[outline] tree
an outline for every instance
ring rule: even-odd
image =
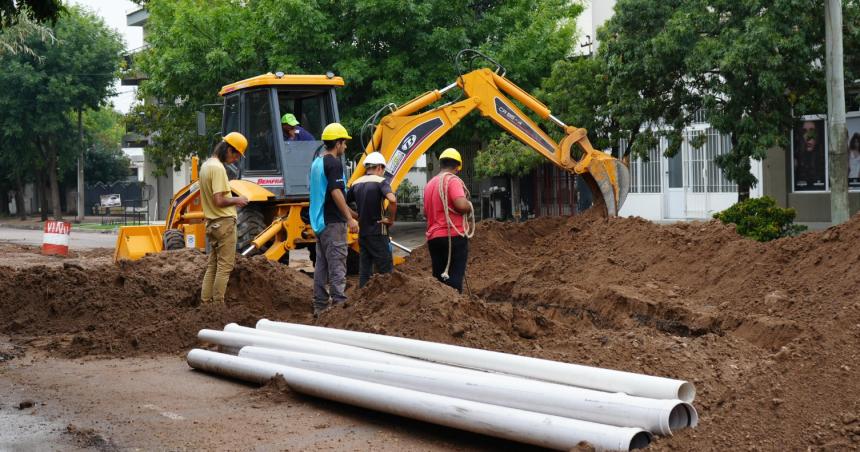
[[[207,143],[194,135],[194,113],[201,105],[220,101],[216,92],[225,84],[272,70],[288,73],[324,73],[329,70],[344,77],[348,85],[339,92],[342,120],[355,134],[365,119],[387,103],[401,104],[430,89],[439,88],[455,81],[454,56],[463,48],[477,48],[497,57],[507,65],[509,75],[526,89],[533,90],[549,72],[552,63],[568,54],[573,43],[574,20],[582,7],[565,0],[512,0],[491,2],[467,0],[383,0],[347,0],[336,2],[313,2],[270,0],[247,2],[216,0],[210,2],[153,0],[146,3],[149,10],[148,37],[151,46],[139,59],[142,71],[150,78],[142,84],[140,96],[162,100],[159,106],[140,106],[133,114],[143,133],[156,133],[147,153],[163,164],[178,164],[194,152],[205,153]],[[490,139],[499,132],[485,125],[480,134]]]
[[[0,55],[7,54],[12,54],[25,53],[32,56],[36,56],[33,50],[24,43],[34,39],[41,41],[53,43],[55,39],[51,29],[41,24],[24,14],[20,14],[16,17],[10,17],[0,11]]]
[[[786,147],[793,114],[803,113],[821,105],[823,89],[823,76],[817,61],[823,61],[823,8],[821,1],[801,2],[793,0],[741,0],[735,1],[701,0],[694,1],[618,0],[616,13],[597,34],[602,42],[598,52],[607,63],[609,78],[609,102],[628,105],[639,103],[643,129],[634,139],[633,150],[642,152],[654,146],[657,137],[665,136],[668,140],[667,156],[672,156],[680,149],[683,129],[692,122],[695,114],[703,110],[706,119],[713,127],[731,137],[732,151],[715,159],[728,179],[738,183],[739,200],[746,199],[757,181],[750,171],[750,158],[761,159],[771,147]]]
[[[19,20],[30,20],[40,22],[47,22],[54,23],[60,16],[64,9],[61,0],[0,0],[0,17],[6,19],[6,22],[1,22],[4,26],[13,25]]]
[[[3,150],[5,158],[16,158],[15,154],[23,148],[36,150],[37,168],[49,179],[53,214],[57,219],[61,217],[60,206],[59,177],[64,168],[74,164],[78,144],[71,130],[75,130],[68,115],[75,109],[98,109],[112,93],[112,82],[119,67],[122,42],[116,32],[108,28],[100,18],[80,8],[70,7],[61,16],[52,30],[57,39],[55,43],[36,41],[27,43],[38,56],[23,54],[0,56],[4,70],[0,75],[0,86],[16,86],[15,90],[0,91],[0,129],[8,140],[27,144]]]
[[[520,219],[520,194],[519,181],[522,176],[526,175],[546,161],[544,157],[540,154],[508,134],[503,134],[489,143],[486,149],[479,151],[473,163],[475,167],[475,173],[480,178],[486,178],[496,176],[509,176],[511,180],[511,201],[515,219]]]
[[[84,110],[83,115],[84,149],[86,149],[84,166],[85,172],[85,180],[89,183],[99,182],[108,183],[124,180],[128,177],[131,163],[129,159],[122,151],[121,144],[123,135],[125,131],[123,115],[115,110],[108,108],[102,108],[98,110]],[[76,168],[70,167],[63,173],[62,181],[74,181],[76,177]]]

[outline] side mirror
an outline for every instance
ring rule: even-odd
[[[205,113],[202,111],[197,111],[197,134],[200,136],[206,136],[206,124]]]

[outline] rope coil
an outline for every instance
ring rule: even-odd
[[[452,240],[451,229],[459,236],[470,239],[474,236],[476,224],[475,220],[474,209],[469,201],[470,212],[464,215],[463,231],[460,231],[454,223],[450,216],[451,212],[458,213],[449,207],[448,200],[448,187],[452,178],[462,184],[467,200],[470,198],[470,193],[464,182],[452,173],[443,173],[438,186],[439,193],[442,203],[446,221],[448,240],[448,256],[445,269],[441,276],[443,280],[447,281],[450,277],[448,273],[452,257]]]

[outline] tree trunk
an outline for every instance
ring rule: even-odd
[[[16,205],[17,215],[22,221],[27,219],[27,209],[25,205],[24,195],[25,191],[25,186],[22,178],[20,175],[16,175],[16,184],[15,201]]]
[[[521,214],[520,183],[520,178],[516,176],[511,176],[511,201],[512,207],[511,211],[515,222],[519,222],[521,219]]]
[[[48,193],[46,181],[42,171],[37,172],[36,184],[38,192],[39,197],[40,215],[41,221],[46,221],[48,218]]]
[[[57,154],[56,149],[50,141],[47,143],[40,141],[40,145],[42,148],[43,154],[46,158],[47,171],[50,184],[51,202],[51,209],[55,220],[61,220],[62,217],[58,179]]]
[[[9,207],[9,200],[10,202],[9,194],[10,190],[2,190],[2,198],[0,198],[0,203],[3,203],[0,206],[0,213],[8,216],[10,212]]]

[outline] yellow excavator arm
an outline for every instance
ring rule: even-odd
[[[484,67],[461,75],[456,82],[442,89],[426,93],[397,108],[380,120],[355,172],[351,176],[348,185],[364,174],[363,159],[369,152],[380,151],[387,160],[386,175],[393,190],[397,188],[415,162],[437,141],[473,110],[478,109],[483,117],[488,117],[505,130],[564,170],[583,176],[591,187],[595,206],[602,204],[607,215],[616,217],[627,196],[630,184],[629,173],[624,164],[603,152],[594,149],[589,142],[585,129],[567,125],[552,115],[549,108],[498,72]],[[548,119],[563,129],[565,135],[558,144],[544,132],[512,102],[511,97],[543,119]],[[464,93],[463,99],[422,112],[419,111],[440,100],[448,92],[459,87]],[[582,150],[575,159],[571,152],[574,144]]]

